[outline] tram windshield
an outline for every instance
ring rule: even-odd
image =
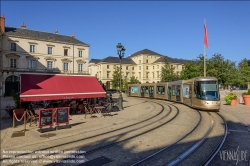
[[[201,81],[196,83],[197,86],[195,87],[198,89],[195,89],[197,97],[198,98],[199,98],[203,100],[210,100],[212,101],[219,100],[218,81],[217,83],[217,81]]]

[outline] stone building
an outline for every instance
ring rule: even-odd
[[[175,67],[175,74],[179,75],[183,68],[183,64],[189,60],[181,59],[176,59],[165,56],[155,52],[148,49],[144,49],[137,52],[125,58],[122,58],[122,72],[123,78],[126,77],[129,81],[132,76],[137,78],[141,83],[155,83],[161,81],[161,69],[164,65],[166,59]],[[102,59],[91,59],[89,63],[89,71],[90,75],[96,75],[96,77],[106,85],[107,89],[112,88],[111,82],[113,73],[114,73],[116,66],[120,66],[120,60],[118,56],[116,57],[109,56],[109,57]]]
[[[1,79],[0,81],[1,93],[0,91],[1,96],[9,96],[11,91],[12,90],[19,91],[19,77],[21,73],[52,73],[57,74],[61,73],[68,74],[88,74],[89,45],[83,42],[76,39],[74,35],[68,36],[63,35],[59,34],[57,30],[53,33],[44,32],[26,29],[26,24],[22,23],[21,28],[17,28],[13,27],[5,26],[5,20],[4,15],[0,17],[1,32],[0,45],[1,43],[0,52],[0,61],[1,59],[0,70]]]

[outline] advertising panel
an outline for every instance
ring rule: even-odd
[[[184,83],[183,88],[183,94],[182,92],[183,96],[183,97],[188,98],[189,98],[189,85],[185,85]]]
[[[138,93],[138,86],[134,86],[136,87],[131,87],[131,93]]]

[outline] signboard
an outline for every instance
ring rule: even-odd
[[[40,109],[39,112],[39,128],[41,128],[47,126],[53,126],[53,118],[54,120],[53,114],[54,116],[53,111],[54,113],[53,108],[49,108],[51,109]]]
[[[138,93],[138,86],[133,86],[135,87],[131,87],[131,93]]]
[[[70,115],[69,117],[70,108],[68,107],[60,107],[62,108],[57,108],[56,111],[56,125],[63,124],[63,123],[68,124],[69,124],[69,119]]]
[[[182,88],[183,92],[182,95],[183,93],[183,97],[188,98],[189,98],[189,85],[187,85],[183,84],[183,90]]]

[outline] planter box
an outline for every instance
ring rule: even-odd
[[[250,95],[244,95],[243,98],[245,105],[250,106]]]

